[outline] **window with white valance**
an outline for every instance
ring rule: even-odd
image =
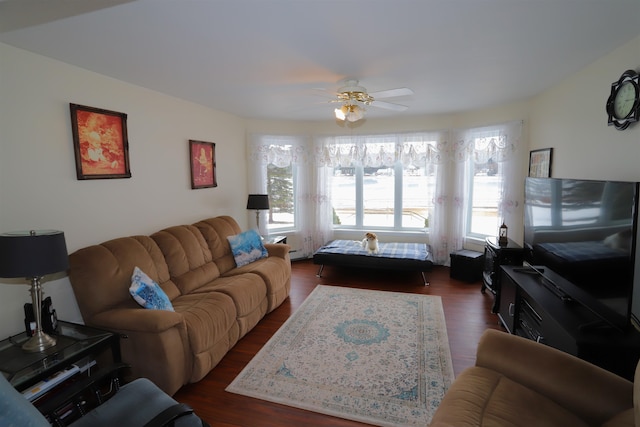
[[[448,264],[449,252],[462,248],[465,237],[495,234],[494,224],[513,216],[518,205],[517,194],[513,189],[521,181],[520,146],[522,122],[455,131],[421,132],[375,135],[323,136],[312,138],[301,136],[253,135],[248,144],[250,191],[267,192],[270,185],[273,192],[273,180],[289,180],[292,204],[289,212],[269,212],[269,230],[289,230],[299,234],[303,255],[308,256],[320,246],[331,239],[335,230],[346,229],[402,231],[427,231],[437,263]],[[275,211],[285,208],[275,203]]]
[[[334,228],[342,228],[374,230],[416,230],[428,228],[433,206],[433,198],[436,182],[436,167],[443,159],[442,150],[446,134],[441,132],[355,136],[321,137],[316,139],[318,157],[318,161],[330,169],[328,184],[331,188],[331,198]]]

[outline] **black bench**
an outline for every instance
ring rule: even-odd
[[[421,272],[425,286],[429,285],[425,275],[425,271],[430,271],[433,265],[433,257],[430,246],[425,243],[414,243],[380,242],[378,254],[369,254],[360,241],[348,240],[334,240],[319,248],[313,255],[313,263],[320,266],[316,277],[321,277],[325,265],[361,268],[371,268],[410,271],[417,271]]]

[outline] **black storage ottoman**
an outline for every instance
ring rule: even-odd
[[[480,252],[469,250],[460,250],[450,254],[451,265],[450,270],[450,277],[454,279],[470,282],[481,281],[484,261],[484,254]]]

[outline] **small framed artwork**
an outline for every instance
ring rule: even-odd
[[[552,159],[553,148],[547,148],[543,149],[534,150],[530,151],[529,168],[529,177],[551,177],[551,173]]]
[[[127,114],[86,106],[71,103],[70,108],[77,177],[78,180],[99,179],[131,178],[127,131]]]
[[[189,146],[191,169],[191,188],[194,189],[217,187],[216,172],[215,143],[192,140],[189,140]]]

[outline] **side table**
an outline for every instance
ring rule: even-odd
[[[264,240],[265,243],[276,244],[281,244],[279,243],[286,244],[287,242],[287,236],[266,236]]]
[[[482,276],[483,281],[480,292],[484,293],[488,289],[494,296],[494,302],[491,311],[493,313],[497,313],[500,303],[501,289],[500,284],[501,272],[500,267],[506,265],[522,265],[524,260],[524,249],[515,242],[508,238],[508,243],[504,245],[500,245],[496,237],[488,237],[485,239],[484,262],[484,270]]]
[[[0,371],[17,390],[22,392],[35,384],[68,367],[87,356],[96,356],[110,348],[114,363],[120,362],[121,358],[118,334],[82,325],[64,321],[58,321],[56,332],[52,334],[57,340],[56,345],[41,352],[26,352],[20,347],[28,338],[24,332],[0,341]]]

